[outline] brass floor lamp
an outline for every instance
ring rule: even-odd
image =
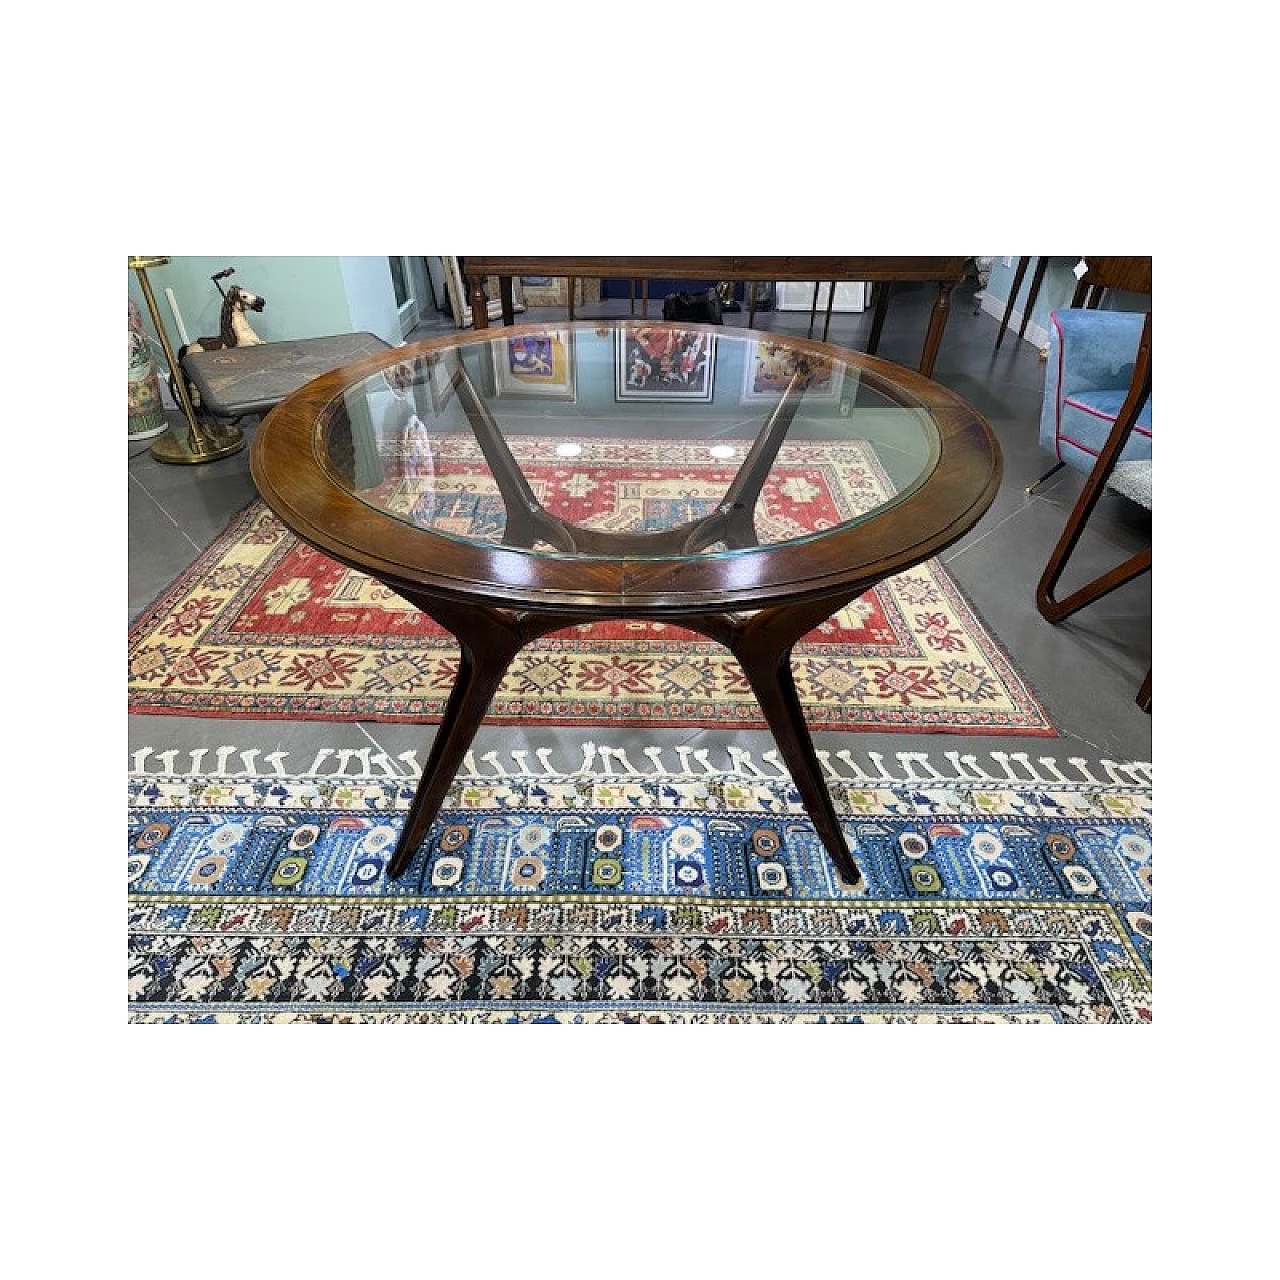
[[[154,441],[150,452],[158,461],[179,464],[191,464],[209,461],[231,455],[242,449],[245,443],[243,432],[234,425],[223,426],[199,423],[192,406],[185,380],[162,321],[147,273],[149,268],[167,265],[171,259],[161,256],[129,256],[129,268],[135,272],[172,375],[172,382],[187,424],[186,432],[172,427]]]

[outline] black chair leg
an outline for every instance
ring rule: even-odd
[[[1064,467],[1066,464],[1060,461],[1026,488],[1025,492],[1029,494],[1033,493],[1038,487]]]

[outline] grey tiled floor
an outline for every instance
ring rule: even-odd
[[[1038,695],[1063,736],[1059,739],[903,734],[814,734],[819,750],[867,753],[924,752],[939,759],[946,753],[1026,752],[1031,758],[1151,761],[1152,718],[1136,706],[1135,695],[1151,660],[1151,575],[1144,576],[1055,627],[1042,620],[1033,604],[1034,587],[1080,487],[1081,476],[1062,470],[1031,497],[1024,489],[1053,462],[1037,444],[1037,426],[1045,366],[1035,347],[1008,334],[998,354],[992,354],[998,321],[974,311],[972,279],[956,295],[934,376],[982,411],[1001,441],[1005,460],[1004,481],[993,506],[973,530],[940,558]],[[129,619],[135,620],[257,494],[249,474],[248,448],[233,457],[193,467],[156,463],[146,442],[129,443]],[[207,748],[211,761],[219,746],[289,752],[288,767],[304,770],[321,748],[383,751],[393,758],[412,748],[424,759],[432,727],[323,721],[221,720],[166,716],[129,716],[129,751]],[[1115,564],[1150,539],[1150,515],[1124,499],[1105,497],[1078,551],[1064,587]],[[485,724],[475,741],[476,758],[490,751],[507,752],[550,745],[557,766],[577,767],[584,742],[636,748],[636,732],[614,727],[530,730]],[[915,368],[933,295],[931,285],[896,289],[878,355]],[[757,754],[774,745],[766,731],[644,730],[645,744],[707,750],[718,761],[730,743]],[[872,319],[869,312],[833,316],[829,341],[864,350]],[[809,313],[763,312],[756,316],[756,328],[805,335]],[[453,331],[447,316],[434,316],[409,336],[415,340]],[[626,300],[596,304],[579,317],[628,314]],[[544,309],[526,311],[520,322],[562,319],[564,312]],[[745,312],[724,317],[728,327],[745,327]],[[251,440],[257,419],[241,423]],[[650,303],[650,316],[660,315],[661,303]]]

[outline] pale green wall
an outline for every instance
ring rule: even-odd
[[[166,330],[176,352],[182,341],[165,295],[166,288],[172,289],[190,339],[218,334],[223,298],[209,277],[226,266],[235,266],[235,275],[221,282],[224,288],[234,283],[266,299],[263,312],[249,314],[252,328],[265,342],[368,331],[395,346],[402,342],[389,265],[386,256],[293,256],[259,257],[232,254],[228,256],[173,256],[167,265],[149,269],[148,275]],[[153,328],[135,273],[128,271],[128,290],[141,309],[148,332]]]
[[[345,256],[337,260],[349,310],[348,332],[373,332],[393,346],[402,342],[390,266],[387,257],[357,257]]]

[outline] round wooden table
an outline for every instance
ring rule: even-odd
[[[604,619],[660,621],[712,637],[738,659],[822,843],[846,885],[863,886],[820,770],[791,673],[791,651],[801,637],[877,583],[939,553],[972,527],[992,502],[1003,474],[1000,450],[984,419],[957,395],[920,374],[877,358],[790,336],[710,326],[607,320],[465,333],[378,353],[314,379],[275,408],[257,430],[251,450],[251,473],[266,503],[295,534],[333,558],[378,580],[451,632],[461,647],[459,671],[387,874],[401,877],[424,840],[509,663],[523,646],[550,632]],[[824,468],[843,467],[843,483],[824,484]]]

